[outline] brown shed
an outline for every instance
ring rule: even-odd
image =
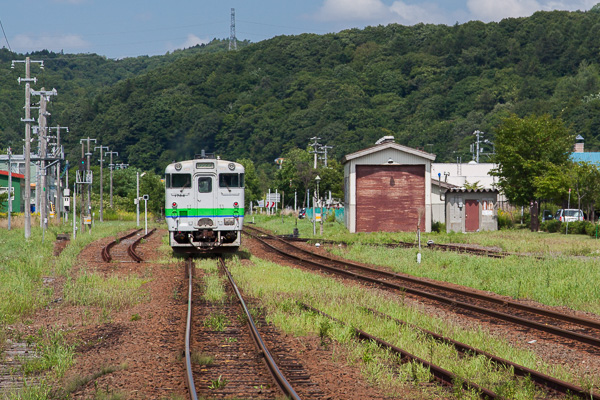
[[[350,232],[365,232],[384,231],[388,232],[407,231],[415,231],[418,225],[422,231],[431,231],[431,186],[430,167],[435,155],[397,144],[393,141],[393,137],[385,137],[374,146],[345,156],[343,160],[345,169],[345,223]]]

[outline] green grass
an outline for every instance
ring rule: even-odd
[[[225,285],[225,278],[219,275],[219,271],[215,259],[199,259],[195,262],[196,267],[204,271],[203,278],[202,276],[203,286],[202,291],[204,299],[209,302],[224,302],[226,298]]]
[[[74,346],[67,344],[65,337],[63,332],[58,330],[48,331],[41,330],[34,338],[28,338],[28,341],[35,343],[35,357],[25,361],[22,366],[23,372],[25,376],[36,375],[47,371],[52,370],[55,377],[61,378],[69,367],[73,365],[74,352],[73,350]]]
[[[136,276],[130,276],[123,278],[116,276],[105,277],[98,273],[82,270],[75,279],[68,277],[64,287],[64,299],[67,304],[99,307],[108,309],[119,310],[136,304],[144,300],[148,294],[142,287],[146,281]]]
[[[204,326],[212,329],[216,331],[224,331],[229,321],[225,315],[221,313],[211,313],[208,317],[204,322]]]
[[[515,349],[506,342],[492,337],[482,330],[466,330],[447,321],[427,316],[422,311],[405,306],[401,296],[393,297],[379,291],[346,286],[331,279],[252,258],[255,265],[251,267],[235,264],[230,267],[238,284],[247,294],[258,298],[267,311],[267,319],[288,333],[301,336],[308,335],[320,336],[322,343],[331,340],[343,346],[348,355],[348,361],[361,367],[370,382],[375,383],[391,394],[397,393],[408,383],[428,382],[431,378],[425,368],[412,363],[398,365],[394,356],[368,343],[356,343],[350,328],[329,322],[322,317],[300,310],[295,301],[300,300],[344,321],[350,326],[358,327],[414,354],[454,372],[464,379],[475,381],[512,399],[532,399],[535,391],[529,380],[514,380],[508,371],[495,371],[489,363],[480,357],[459,357],[454,349],[446,345],[440,344],[407,327],[399,327],[395,322],[382,319],[362,311],[362,307],[371,307],[405,321],[455,339],[525,366],[577,384],[593,378],[597,385],[599,379],[583,375],[579,377],[555,365],[548,365],[531,352]],[[467,398],[477,398],[473,393],[462,394]]]

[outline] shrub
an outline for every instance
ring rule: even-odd
[[[514,227],[514,223],[510,214],[499,209],[497,219],[498,217],[498,229],[511,229]]]
[[[432,224],[432,232],[445,233],[446,231],[446,224],[442,222],[438,221],[437,221]]]
[[[559,232],[561,228],[561,222],[557,220],[550,220],[543,222],[540,226],[540,230],[552,233]]]
[[[588,222],[586,225],[585,229],[585,233],[590,236],[592,237],[596,237],[599,230],[598,225],[592,222]]]

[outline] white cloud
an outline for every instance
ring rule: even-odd
[[[367,21],[385,18],[390,9],[380,0],[326,0],[316,16],[317,19],[327,21],[351,21],[358,20]]]
[[[315,17],[319,20],[328,21],[349,21],[376,24],[385,24],[394,22],[403,24],[410,25],[422,22],[429,23],[453,23],[454,21],[448,13],[440,10],[437,5],[430,2],[418,4],[408,4],[403,1],[395,1],[390,5],[385,4],[382,0],[325,0],[321,8]]]
[[[20,34],[11,39],[12,47],[20,51],[27,52],[39,50],[62,51],[60,50],[72,51],[84,48],[89,46],[88,42],[84,40],[81,36],[73,34],[58,35],[41,35],[36,37],[22,34]]]
[[[173,51],[173,50],[189,48],[197,45],[206,44],[210,42],[210,40],[208,39],[202,39],[197,36],[193,34],[188,34],[187,39],[183,43],[178,45],[170,44],[166,47],[168,47],[168,51]]]
[[[391,5],[390,10],[398,17],[394,20],[400,23],[412,25],[420,22],[429,23],[452,23],[447,12],[445,13],[438,9],[436,5],[429,3],[425,3],[421,5],[410,5],[400,1],[396,1]]]
[[[479,19],[483,21],[498,21],[504,18],[511,17],[524,17],[532,15],[535,11],[567,10],[565,11],[586,10],[591,8],[598,0],[504,0],[500,1],[496,0],[467,0],[467,6],[474,19]]]

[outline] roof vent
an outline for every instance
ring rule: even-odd
[[[395,141],[394,136],[385,136],[377,140],[375,144],[378,145],[384,143],[394,143]]]

